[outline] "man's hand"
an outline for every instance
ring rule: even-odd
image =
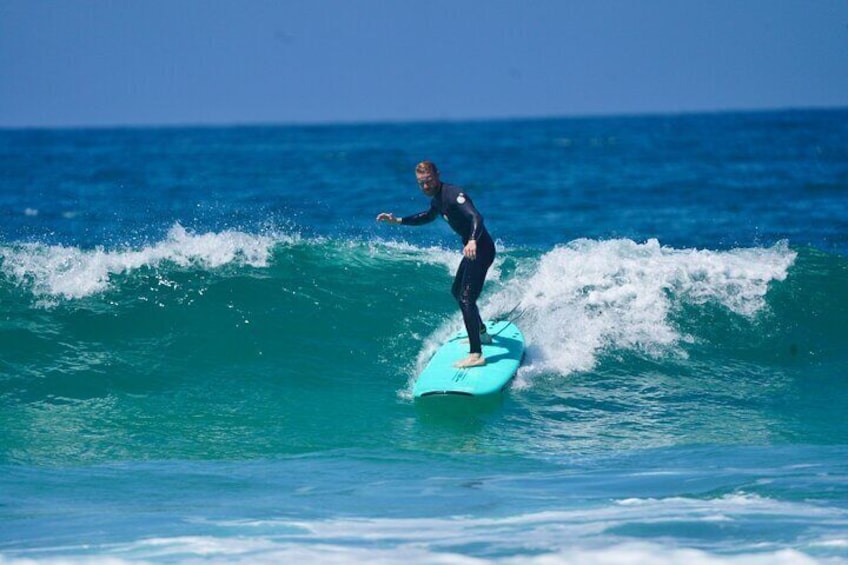
[[[476,260],[476,241],[472,239],[468,241],[463,250],[463,256],[471,260]]]
[[[377,222],[378,221],[393,223],[400,223],[400,218],[394,217],[392,213],[380,213],[376,218]]]

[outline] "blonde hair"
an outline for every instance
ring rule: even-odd
[[[417,164],[415,171],[419,174],[438,174],[438,170],[436,166],[433,162],[427,160],[423,160]]]

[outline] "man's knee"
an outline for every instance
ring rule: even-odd
[[[451,291],[452,295],[458,303],[461,299],[461,291],[456,285],[452,287]]]
[[[461,309],[465,311],[473,309],[476,303],[477,296],[468,287],[461,292],[454,295]]]

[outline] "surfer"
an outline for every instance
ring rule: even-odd
[[[379,213],[377,221],[409,225],[422,225],[433,221],[440,214],[463,241],[463,258],[457,271],[451,292],[459,304],[469,339],[469,357],[455,363],[455,367],[462,368],[486,365],[486,360],[482,355],[482,344],[490,344],[492,339],[481,319],[476,302],[482,290],[487,272],[495,257],[495,245],[484,225],[482,215],[477,211],[470,198],[460,187],[441,182],[436,164],[429,161],[422,161],[415,168],[417,182],[422,192],[431,199],[429,210],[408,216],[397,217],[390,213]]]

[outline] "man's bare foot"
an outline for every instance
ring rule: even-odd
[[[468,368],[482,366],[486,365],[486,359],[482,355],[477,353],[472,353],[466,358],[453,364],[455,368]]]

